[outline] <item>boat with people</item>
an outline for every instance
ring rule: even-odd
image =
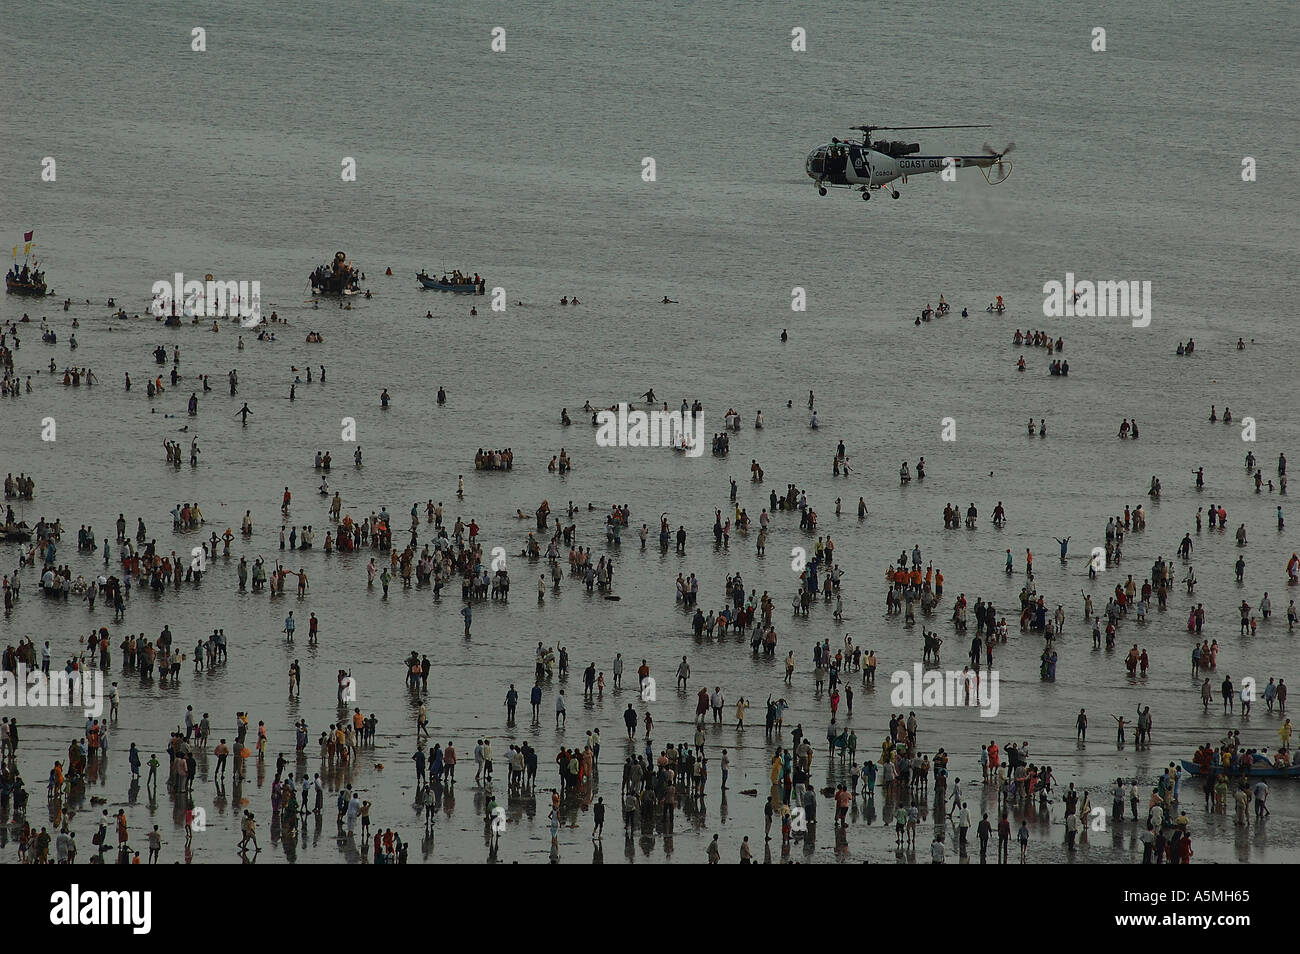
[[[1253,764],[1246,770],[1240,765],[1226,767],[1220,766],[1215,769],[1215,773],[1231,778],[1255,777],[1278,778],[1300,778],[1300,766],[1287,765],[1283,766],[1276,765],[1262,754],[1252,754]],[[1201,777],[1205,774],[1203,767],[1194,761],[1183,759],[1181,763],[1184,772],[1191,776]]]
[[[6,288],[9,293],[34,296],[46,296],[47,288],[44,271],[23,264],[20,268],[16,263],[6,274]]]
[[[0,542],[29,542],[32,537],[31,531],[27,526],[25,522],[17,522],[19,523],[6,524],[0,528]]]
[[[424,288],[442,291],[450,291],[455,293],[485,295],[485,279],[476,273],[472,277],[455,269],[450,275],[444,273],[441,279],[435,279],[422,270],[415,276]]]
[[[345,252],[338,250],[332,262],[317,267],[309,276],[313,295],[352,295],[361,293],[360,282],[364,280],[364,275],[347,258]]]

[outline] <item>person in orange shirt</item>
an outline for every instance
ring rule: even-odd
[[[942,597],[943,585],[944,578],[942,573],[936,570],[935,573],[935,593],[936,597]]]
[[[849,791],[842,785],[840,785],[835,795],[835,800],[837,807],[837,822],[841,825],[847,828],[847,816],[852,797]]]

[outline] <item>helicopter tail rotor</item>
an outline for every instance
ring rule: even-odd
[[[983,145],[983,151],[993,159],[990,165],[982,170],[988,183],[992,185],[999,184],[1008,178],[1012,169],[1012,162],[1003,158],[1015,149],[1015,142],[1010,142],[1000,151],[995,149],[986,141]]]

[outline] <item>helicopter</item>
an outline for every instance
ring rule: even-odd
[[[905,184],[908,176],[967,167],[979,168],[990,185],[997,185],[1009,177],[1013,164],[1003,158],[1014,149],[1014,141],[998,152],[985,141],[982,156],[919,156],[920,144],[900,141],[872,140],[872,134],[880,130],[903,131],[927,129],[992,128],[983,124],[893,127],[861,124],[851,128],[862,133],[861,141],[833,138],[831,143],[820,146],[807,156],[805,170],[823,197],[830,188],[857,189],[865,201],[870,199],[872,190],[887,189],[895,200],[900,197],[899,190],[887,184],[899,179]]]

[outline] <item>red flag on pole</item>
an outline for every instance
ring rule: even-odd
[[[33,239],[34,231],[29,231],[24,234],[24,242],[31,242]]]

